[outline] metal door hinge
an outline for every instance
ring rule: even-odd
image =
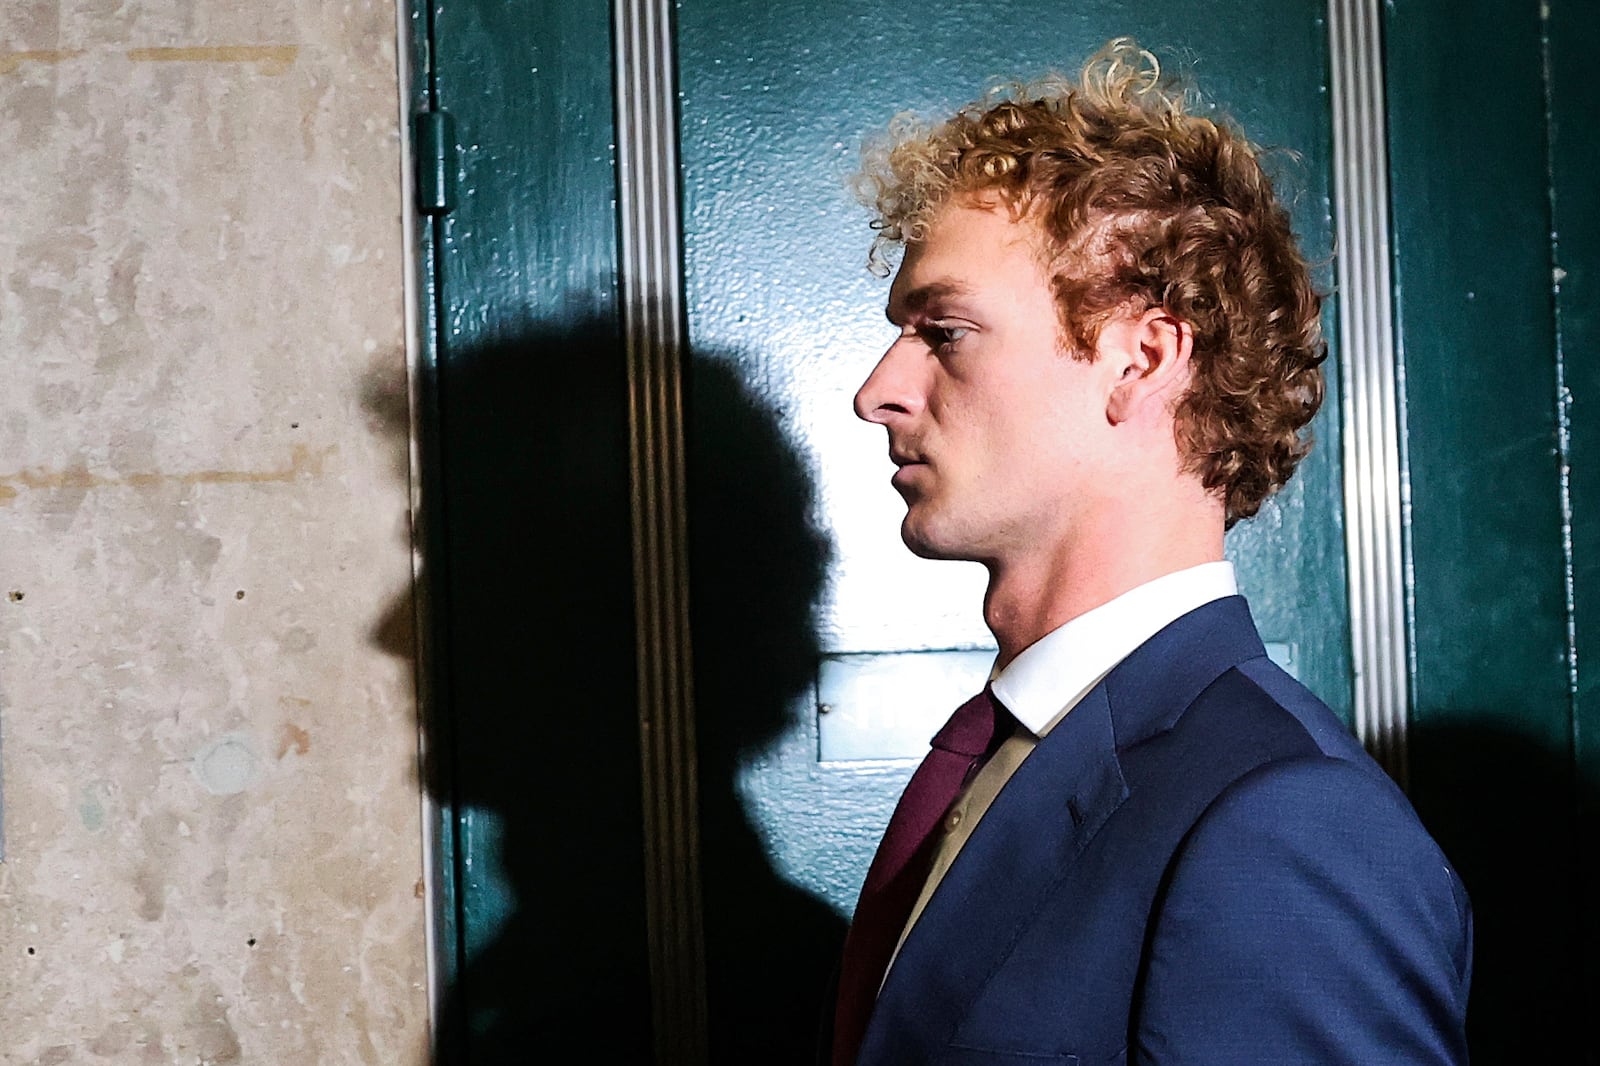
[[[445,216],[454,209],[456,175],[458,166],[453,117],[446,111],[419,112],[415,117],[418,174],[417,186],[418,208],[421,213],[431,216]]]

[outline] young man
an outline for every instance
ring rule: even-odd
[[[1223,554],[1223,533],[1284,483],[1309,447],[1301,434],[1322,401],[1320,300],[1254,149],[1234,129],[1189,112],[1182,97],[1161,88],[1153,57],[1120,40],[1091,60],[1080,81],[966,109],[935,130],[903,136],[867,168],[881,240],[905,245],[887,311],[900,333],[856,396],[857,414],[886,428],[907,545],[920,556],[980,561],[990,574],[983,610],[1000,648],[990,688],[956,712],[906,790],[868,875],[846,947],[830,1045],[835,1066],[930,1063],[1364,1064],[1466,1062],[1463,1020],[1470,972],[1470,912],[1463,887],[1400,793],[1326,707],[1268,660]]]

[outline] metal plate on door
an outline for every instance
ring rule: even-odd
[[[977,649],[853,654],[825,656],[820,663],[817,680],[819,759],[824,762],[851,762],[873,760],[919,759],[928,752],[929,741],[958,705],[984,688],[995,656],[995,649]]]
[[[824,656],[817,674],[818,759],[826,763],[918,759],[927,753],[929,741],[957,706],[984,687],[994,661],[995,649],[865,653]],[[1266,642],[1267,655],[1292,676],[1297,676],[1297,648],[1292,642]]]

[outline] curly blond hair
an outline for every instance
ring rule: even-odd
[[[1322,403],[1325,345],[1320,326],[1321,298],[1255,147],[1227,122],[1197,114],[1193,97],[1163,79],[1157,59],[1128,38],[1118,38],[1092,56],[1077,79],[1052,77],[1032,85],[996,89],[931,130],[909,116],[898,116],[882,139],[868,144],[856,191],[877,214],[869,265],[885,275],[884,247],[921,240],[941,207],[955,197],[998,197],[1016,216],[1037,224],[1068,345],[1078,358],[1091,358],[1102,326],[1116,314],[1159,307],[1192,326],[1192,384],[1175,409],[1176,435],[1188,471],[1224,498],[1227,525],[1250,516],[1287,481],[1311,445],[1303,431]]]

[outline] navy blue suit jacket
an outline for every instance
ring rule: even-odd
[[[907,937],[880,994],[858,1061],[863,1066],[1132,1063],[1183,1066],[1465,1063],[1464,1019],[1471,958],[1470,914],[1465,889],[1400,792],[1324,705],[1268,659],[1243,599],[1234,597],[1204,605],[1174,622],[1126,658],[1041,741],[995,799]]]

